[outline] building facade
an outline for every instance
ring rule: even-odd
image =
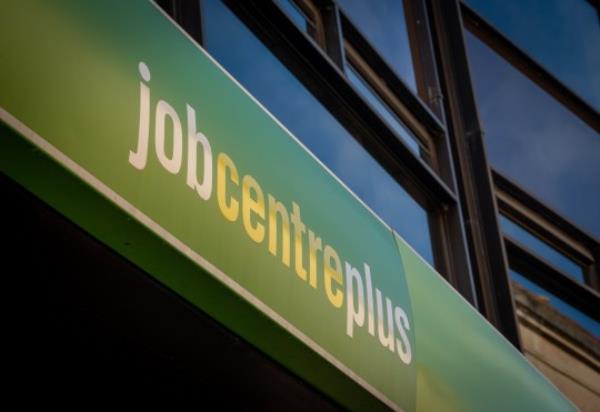
[[[100,397],[189,401],[242,409],[344,409],[459,410],[553,405],[557,409],[600,410],[600,97],[600,10],[596,1],[575,0],[568,10],[558,0],[542,6],[533,1],[494,5],[476,1],[419,0],[363,2],[347,0],[195,1],[160,0],[87,6],[79,4],[7,6],[3,24],[2,117],[2,184],[5,195],[5,226],[12,240],[4,258],[14,269],[17,345],[23,381],[56,401],[68,391],[89,400]],[[287,270],[307,285],[306,293],[276,279]],[[342,340],[333,337],[340,308],[347,308]],[[128,153],[121,169],[119,156],[102,158],[104,147]],[[246,280],[245,275],[273,272],[272,280]],[[123,100],[105,98],[106,88],[122,90]],[[388,354],[378,352],[388,347],[398,365],[387,372]],[[110,115],[116,120],[95,125],[88,119]],[[186,202],[194,202],[199,211],[180,214]],[[428,336],[448,340],[436,346],[424,343]],[[132,67],[131,73],[115,68],[123,60]],[[57,94],[56,81],[73,80]],[[206,218],[212,212],[230,226]],[[432,272],[435,280],[413,280]],[[399,277],[378,277],[388,269]],[[492,395],[504,391],[506,404]],[[165,193],[148,198],[154,187]],[[55,141],[45,138],[60,128]],[[94,142],[92,129],[103,129]],[[358,346],[347,350],[348,338]]]

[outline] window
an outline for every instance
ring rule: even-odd
[[[600,236],[600,181],[600,141],[598,133],[493,51],[472,34],[465,32],[476,95],[485,136],[485,141],[491,164],[501,172],[522,185],[542,200],[596,236]]]
[[[508,1],[468,0],[468,4],[523,50],[598,110],[600,110],[600,27],[598,10],[592,1],[582,0],[530,0]]]
[[[420,146],[416,137],[410,133],[407,129],[401,122],[393,111],[377,94],[369,84],[351,64],[347,64],[347,68],[346,73],[350,82],[354,85],[359,92],[386,122],[392,129],[409,147],[415,154],[419,155],[420,150]]]
[[[301,0],[296,1],[292,0],[276,0],[276,2],[284,11],[288,16],[301,30],[305,32],[319,44],[324,44],[324,37],[321,24],[319,22],[319,14],[315,6],[308,0],[303,1]]]
[[[584,275],[581,266],[565,255],[538,238],[521,226],[501,214],[500,219],[500,225],[505,235],[507,235],[521,243],[532,251],[539,255],[553,265],[580,282],[584,284]]]
[[[381,55],[415,93],[416,91],[416,83],[405,17],[403,2],[394,0],[363,1],[349,0],[340,0],[339,3],[342,10],[378,51]]]

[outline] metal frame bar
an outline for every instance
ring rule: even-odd
[[[325,25],[323,21],[323,14],[320,7],[315,4],[312,0],[281,0],[286,1],[300,12],[311,27],[308,33],[311,38],[320,46],[326,48],[326,40]]]
[[[339,9],[336,3],[332,0],[320,1],[320,9],[322,14],[325,34],[325,46],[327,54],[343,73],[345,72],[346,57],[343,45],[343,39]]]
[[[368,62],[371,68],[386,84],[389,89],[406,107],[413,116],[428,129],[433,136],[439,136],[444,133],[445,127],[431,110],[423,103],[419,97],[415,95],[402,79],[398,77],[392,68],[363,35],[356,29],[350,18],[340,11],[342,29],[345,40],[349,42],[352,46],[364,60]]]
[[[429,18],[426,3],[422,0],[404,0],[403,3],[406,17],[407,29],[411,46],[411,50],[415,75],[417,83],[418,94],[425,100],[429,107],[444,124],[445,122],[443,104],[443,96],[439,82],[439,74],[437,70],[432,39],[429,24]]]
[[[427,130],[415,118],[412,114],[389,89],[386,82],[378,76],[371,66],[354,48],[351,44],[345,41],[346,69],[349,65],[373,92],[398,118],[402,120],[403,125],[414,135],[416,141],[420,147],[420,155],[434,170],[438,170],[438,162],[435,156],[435,141]]]
[[[430,0],[429,5],[433,23],[432,28],[435,32],[437,59],[442,75],[448,130],[457,177],[463,216],[465,222],[472,269],[478,282],[477,290],[481,311],[510,342],[520,349],[520,339],[516,321],[514,305],[507,269],[507,260],[497,218],[497,210],[490,172],[473,90],[463,35],[463,24],[458,0]]]
[[[581,265],[585,270],[585,278],[587,285],[600,292],[600,257],[597,252],[600,248],[600,241],[536,198],[508,178],[497,171],[493,171],[493,176],[499,205],[502,212],[515,220],[529,231]]]
[[[444,268],[451,283],[475,308],[479,308],[479,304],[470,263],[471,259],[467,243],[461,203],[455,205],[443,209],[439,215],[431,217],[438,222],[430,222],[431,234],[436,252],[436,266]],[[445,125],[446,122],[444,108],[444,97],[441,89],[440,80],[433,41],[433,31],[431,26],[428,8],[425,0],[404,0],[404,5],[408,31],[412,46],[413,60],[419,93],[428,103],[430,108]],[[434,158],[440,175],[448,185],[456,191],[457,185],[455,169],[452,159],[448,134],[444,133],[443,140],[434,145]]]
[[[587,286],[582,284],[540,257],[536,256],[532,251],[509,236],[505,235],[504,240],[509,258],[510,267],[531,280],[549,292],[564,300],[565,302],[578,309],[597,321],[600,322],[600,293],[593,289]]]

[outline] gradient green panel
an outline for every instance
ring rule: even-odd
[[[185,152],[182,170],[174,175],[165,170],[154,153],[154,126],[150,131],[151,139],[147,168],[138,171],[128,162],[129,152],[137,147],[140,80],[138,62],[143,61],[149,67],[152,110],[160,98],[174,107],[181,120],[186,144],[186,104],[196,109],[196,126],[211,142],[214,162],[221,151],[233,159],[241,176],[251,174],[266,193],[271,193],[292,211],[292,201],[300,205],[304,223],[339,253],[341,259],[362,270],[365,263],[370,266],[374,285],[412,318],[408,291],[392,233],[196,46],[179,31],[154,5],[144,1],[114,1],[94,2],[70,1],[6,1],[0,16],[0,106],[50,144],[222,272],[351,371],[401,408],[413,411],[416,375],[413,365],[405,365],[395,353],[382,346],[365,328],[356,328],[353,338],[346,335],[346,305],[334,309],[324,291],[321,269],[316,290],[294,273],[293,244],[291,269],[281,263],[281,258],[270,254],[265,240],[259,245],[248,237],[240,219],[229,223],[218,209],[214,183],[212,197],[205,201],[186,185]],[[153,239],[157,237],[114,207],[103,205],[108,201],[96,194],[84,183],[75,184],[68,172],[53,166],[48,158],[34,152],[11,133],[3,133],[2,170],[194,304],[208,312],[344,404],[366,409],[382,407],[365,394],[351,394],[357,388],[340,376],[326,381],[322,376],[332,376],[331,365],[291,358],[301,353],[295,337],[280,334],[281,327],[290,328],[284,323],[274,324],[213,279],[208,270],[197,268],[167,244]],[[240,190],[231,191],[240,198]]]
[[[464,300],[400,238],[396,237],[400,253],[405,269],[412,302],[417,348],[417,388],[416,411],[567,411],[575,409],[539,372],[482,317]]]

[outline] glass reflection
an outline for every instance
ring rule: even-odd
[[[412,90],[416,93],[416,83],[404,10],[403,1],[393,0],[361,1],[354,0],[338,0],[338,4],[366,38]]]
[[[584,283],[584,275],[581,267],[573,261],[552,247],[536,237],[525,229],[504,216],[500,216],[500,224],[504,233],[516,240],[552,264],[580,282]]]
[[[277,0],[275,1],[302,31],[308,32],[310,23],[309,19],[308,19],[297,5],[291,0]]]
[[[513,270],[510,270],[511,279],[531,292],[547,300],[548,304],[556,309],[557,311],[571,319],[589,332],[598,339],[600,339],[600,323],[591,318],[582,312],[574,308],[528,279]]]
[[[370,87],[367,82],[352,66],[348,64],[346,72],[348,79],[356,88],[359,92],[377,112],[392,129],[415,154],[419,155],[420,151],[420,147],[415,137],[411,135],[398,118],[393,112]]]
[[[591,3],[585,0],[530,0],[508,1],[466,0],[470,6],[522,49],[598,110],[600,110],[600,24],[598,12]]]
[[[433,256],[429,234],[427,214],[362,147],[319,102],[219,0],[208,0],[203,2],[203,10],[206,16],[205,35],[207,49],[223,66],[261,102],[325,164],[381,217],[403,237],[427,260],[432,264]]]
[[[485,134],[487,152],[492,165],[577,224],[596,236],[600,236],[600,142],[600,136],[591,128],[470,33],[465,32],[466,40],[480,116]]]

